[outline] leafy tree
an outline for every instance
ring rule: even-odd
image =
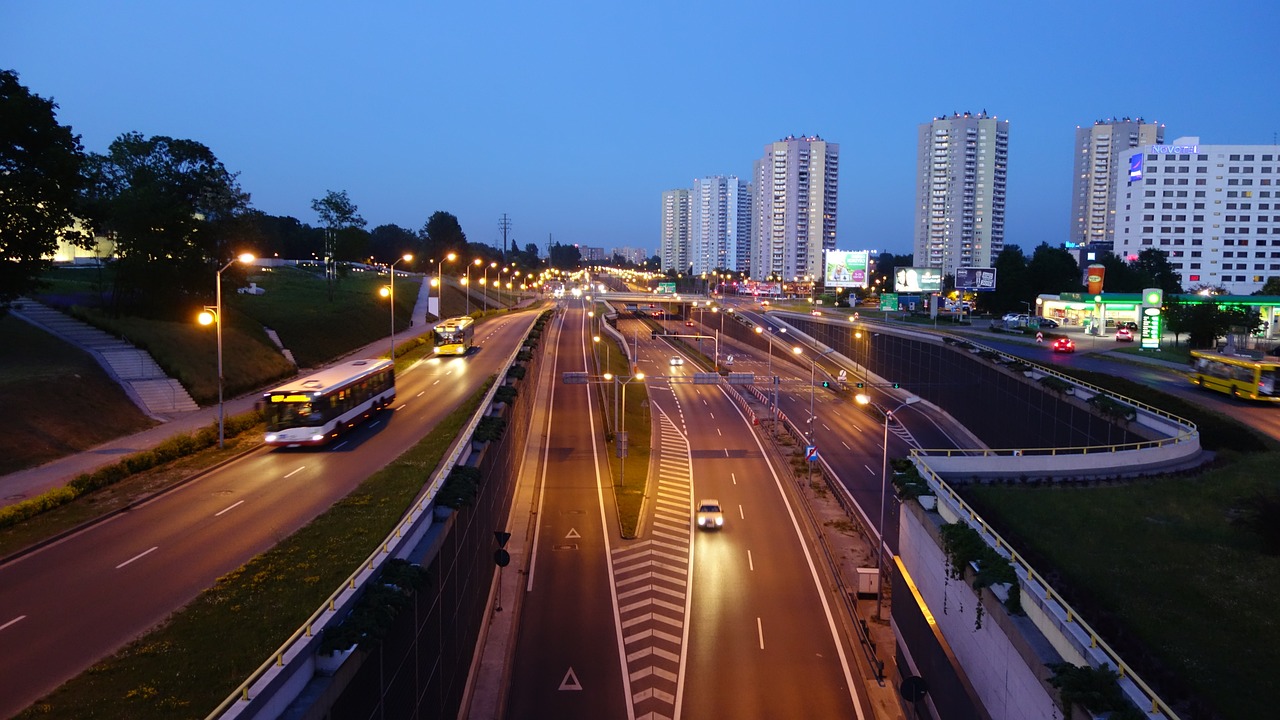
[[[40,286],[40,275],[51,266],[51,258],[60,241],[91,248],[92,236],[76,227],[74,214],[78,206],[79,194],[85,184],[83,169],[86,158],[79,140],[69,127],[57,124],[55,116],[56,103],[33,94],[19,83],[18,75],[11,71],[0,71],[0,316],[6,315],[12,300]]]
[[[1045,293],[1078,292],[1082,290],[1080,268],[1075,258],[1064,248],[1050,246],[1046,243],[1042,243],[1035,248],[1031,260],[1026,264],[1033,293]]]
[[[369,233],[368,244],[368,251],[375,261],[382,263],[390,263],[402,257],[405,253],[416,252],[420,243],[416,234],[412,231],[393,224],[385,224],[375,228]]]
[[[292,259],[304,259],[319,258],[325,251],[325,231],[301,222],[296,218],[288,216],[273,216],[251,209],[244,217],[245,229],[244,233],[261,257],[276,256]]]
[[[993,263],[997,273],[996,290],[983,294],[988,296],[988,310],[997,315],[1012,312],[1025,312],[1032,301],[1036,290],[1032,284],[1027,259],[1019,245],[1006,245]]]
[[[1182,293],[1181,276],[1174,269],[1168,259],[1168,253],[1162,250],[1152,248],[1142,250],[1133,264],[1135,270],[1145,273],[1151,284],[1145,287],[1160,287],[1166,295]]]
[[[1254,295],[1280,295],[1280,276],[1270,276],[1262,288],[1255,292]]]
[[[467,239],[456,216],[444,211],[436,211],[429,218],[419,233],[422,244],[422,256],[439,259],[451,251],[461,252],[465,250]]]
[[[1139,293],[1144,289],[1151,286],[1150,279],[1136,269],[1133,265],[1113,253],[1109,253],[1098,262],[1105,267],[1104,284],[1103,288],[1105,292],[1123,293]]]
[[[549,247],[549,263],[551,267],[564,270],[577,269],[581,263],[581,254],[579,248],[574,245],[565,245],[555,242]]]
[[[1189,345],[1193,348],[1210,348],[1215,346],[1218,339],[1232,332],[1251,333],[1262,323],[1257,314],[1236,306],[1221,306],[1216,301],[1200,303],[1182,303],[1180,327],[1185,329],[1189,337]]]
[[[206,299],[213,294],[213,270],[242,249],[230,246],[238,221],[248,207],[249,195],[239,188],[236,173],[229,172],[207,146],[195,141],[159,136],[147,138],[135,132],[124,134],[111,143],[105,155],[91,155],[88,162],[90,184],[86,195],[98,224],[115,240],[117,259],[113,298],[117,308],[131,307],[138,311],[184,312],[194,298]]]
[[[322,224],[332,230],[349,228],[354,227],[363,228],[367,223],[359,214],[357,206],[351,201],[346,191],[335,191],[329,190],[323,198],[313,199],[310,206],[317,214]]]

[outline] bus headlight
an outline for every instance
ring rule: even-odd
[[[323,440],[325,436],[322,434],[315,434],[311,436],[311,440],[315,442],[319,442]]]
[[[267,434],[265,440],[268,443],[272,443],[278,441],[278,435],[274,434]]]

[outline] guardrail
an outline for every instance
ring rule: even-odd
[[[475,414],[455,440],[441,467],[393,530],[301,626],[208,715],[205,719],[236,718],[247,712],[256,713],[267,707],[278,708],[281,712],[311,678],[321,631],[331,623],[340,621],[364,590],[364,584],[381,569],[382,564],[399,552],[411,550],[430,527],[435,498],[447,477],[469,445],[469,440],[491,404],[505,374],[513,364],[533,328],[533,324],[502,366],[497,381],[490,388]],[[279,696],[292,692],[286,699]]]

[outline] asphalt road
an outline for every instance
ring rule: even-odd
[[[538,512],[540,539],[529,571],[531,588],[523,602],[507,717],[551,716],[560,717],[780,717],[862,717],[863,707],[850,665],[852,653],[829,608],[829,585],[814,564],[782,483],[745,419],[720,387],[690,384],[694,364],[673,368],[667,361],[676,352],[644,331],[636,333],[651,409],[656,421],[648,500],[639,539],[618,540],[611,501],[600,489],[604,445],[589,436],[601,436],[602,419],[593,415],[582,386],[557,386]],[[556,344],[557,372],[585,369],[585,314],[573,303]],[[728,526],[718,533],[694,531],[691,504],[701,497],[717,497],[725,507]],[[630,339],[633,330],[625,319],[618,329]]]
[[[114,517],[0,567],[0,717],[11,717],[56,687],[151,628],[228,573],[318,516],[372,473],[409,448],[501,366],[534,318],[533,314],[511,316],[487,323],[477,333],[478,349],[466,358],[430,359],[397,377],[398,397],[393,411],[384,411],[320,451],[259,450],[204,475],[129,512]]]

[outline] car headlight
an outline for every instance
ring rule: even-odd
[[[276,434],[268,434],[265,439],[267,443],[274,442],[279,438]]]
[[[321,441],[325,438],[323,434],[315,434],[311,436],[311,440],[317,442]]]
[[[723,522],[723,517],[717,517],[716,520],[716,525],[718,526],[722,526],[724,521]]]

